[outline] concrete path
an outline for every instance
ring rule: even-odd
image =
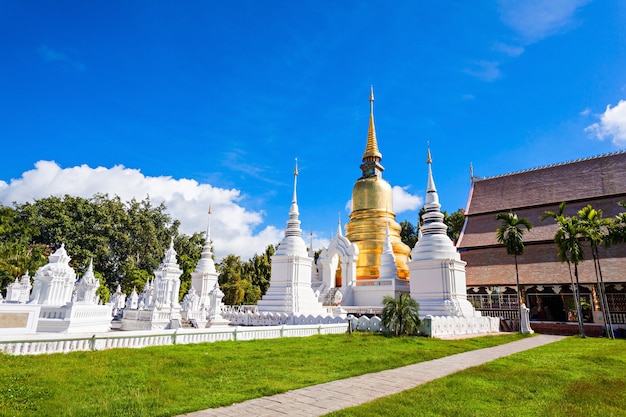
[[[303,388],[272,396],[259,398],[220,408],[203,410],[183,415],[189,417],[230,416],[234,417],[263,416],[319,416],[345,408],[366,403],[376,399],[398,393],[425,383],[496,359],[563,339],[564,336],[539,335],[537,336],[498,346],[458,354],[430,361],[379,372],[367,374]]]

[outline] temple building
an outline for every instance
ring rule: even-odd
[[[340,223],[337,232],[327,248],[323,249],[313,269],[312,285],[323,305],[362,306],[381,306],[384,296],[396,297],[400,293],[409,293],[409,269],[407,264],[411,248],[402,242],[400,236],[401,226],[396,222],[393,207],[392,186],[381,177],[384,169],[381,164],[382,156],[377,144],[373,107],[374,100],[373,89],[371,89],[369,123],[365,151],[362,156],[361,175],[357,180],[352,190],[352,209],[349,222],[345,225],[345,237]]]
[[[512,212],[529,220],[535,226],[524,235],[525,251],[518,259],[522,298],[530,311],[533,328],[539,331],[550,322],[575,322],[574,302],[568,265],[559,261],[554,238],[557,226],[553,219],[540,220],[540,216],[547,211],[558,212],[560,203],[566,202],[564,215],[576,215],[580,209],[588,205],[601,210],[604,218],[611,218],[623,210],[617,203],[626,200],[626,151],[488,178],[473,178],[467,205],[465,226],[457,244],[462,258],[467,264],[468,299],[484,314],[504,316],[514,315],[517,308],[514,257],[508,256],[503,245],[497,242],[495,232],[499,225],[494,216],[501,212]],[[626,245],[617,245],[607,248],[600,246],[599,253],[612,322],[616,324],[626,324]],[[586,323],[603,323],[594,263],[587,245],[583,262],[578,265],[583,302],[583,315]]]
[[[392,246],[397,268],[397,278],[408,279],[409,275],[407,264],[410,248],[401,241],[400,235],[401,227],[396,221],[393,209],[392,188],[389,183],[382,178],[383,166],[381,165],[382,155],[378,147],[374,122],[373,107],[374,99],[373,88],[370,92],[370,111],[369,124],[366,147],[360,167],[362,174],[353,187],[352,196],[352,210],[349,221],[346,226],[346,238],[357,246],[359,251],[356,269],[356,280],[370,280],[380,278],[380,264],[388,229],[389,233],[388,238]]]

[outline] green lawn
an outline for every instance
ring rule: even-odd
[[[34,356],[16,356],[0,355],[0,416],[169,416],[202,409],[221,406],[329,381],[429,360],[461,352],[509,342],[524,337],[517,334],[447,341],[419,337],[392,338],[370,333],[349,334],[236,342],[225,342],[132,349],[116,349],[104,351]]]
[[[497,360],[423,385],[419,387],[360,406],[329,414],[333,417],[362,416],[464,416],[561,416],[565,417],[586,416],[626,416],[626,341],[571,337],[564,340]]]

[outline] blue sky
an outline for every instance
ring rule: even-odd
[[[162,2],[0,1],[0,135],[4,157],[0,166],[0,202],[6,204],[66,193],[88,197],[99,191],[142,200],[147,194],[156,202],[164,201],[187,233],[205,230],[207,204],[213,203],[212,235],[218,257],[232,252],[245,258],[280,240],[287,219],[292,190],[294,158],[299,159],[298,198],[306,241],[312,229],[315,249],[327,242],[336,229],[337,217],[348,220],[348,204],[366,142],[370,84],[374,84],[376,129],[386,178],[395,187],[398,218],[416,222],[426,184],[426,150],[429,142],[433,157],[433,169],[443,208],[452,211],[465,205],[469,189],[469,163],[477,176],[489,176],[625,149],[626,138],[626,3],[619,1],[399,1],[393,2],[349,1],[250,1]]]

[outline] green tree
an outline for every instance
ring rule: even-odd
[[[238,305],[243,303],[245,299],[246,290],[248,287],[248,281],[242,278],[243,270],[244,267],[240,257],[232,254],[229,254],[216,265],[219,274],[218,277],[218,281],[221,289],[224,293],[223,302],[228,305]]]
[[[15,279],[29,272],[32,277],[39,268],[47,263],[50,251],[48,246],[37,244],[27,244],[22,241],[0,241],[0,290],[4,291],[8,285],[12,283]]]
[[[120,284],[122,288],[122,291],[129,294],[134,288],[138,293],[142,291],[146,284],[149,280],[153,279],[153,275],[149,272],[141,269],[132,269],[125,272],[125,273],[121,278]]]
[[[497,241],[505,246],[507,254],[514,257],[516,280],[516,287],[518,298],[518,307],[520,322],[521,326],[522,313],[521,306],[523,303],[519,281],[518,257],[524,254],[524,243],[523,238],[525,231],[531,231],[533,226],[527,218],[519,218],[515,213],[504,213],[498,213],[495,218],[500,224],[496,231],[496,237]]]
[[[444,216],[444,224],[448,225],[447,234],[448,236],[455,244],[458,239],[463,228],[465,217],[464,210],[461,208],[449,215],[446,211],[441,211]],[[414,247],[418,240],[419,232],[419,228],[415,226],[407,220],[400,221],[401,230],[400,235],[402,242],[411,248]],[[419,212],[419,219],[418,224],[420,228],[422,225],[422,217],[426,210],[422,207]]]
[[[269,287],[271,278],[271,256],[273,256],[275,252],[274,245],[269,244],[262,255],[256,254],[244,265],[245,275],[251,282],[253,288],[258,288],[259,291],[253,290],[255,294],[259,294],[257,300],[261,298],[267,291]],[[252,296],[247,298],[253,298]]]
[[[626,201],[621,201],[619,204],[624,211],[616,215],[612,220],[609,225],[609,231],[608,242],[611,244],[621,244],[626,243]]]
[[[591,205],[587,205],[578,212],[578,217],[580,224],[583,239],[589,242],[592,255],[594,262],[594,266],[598,291],[603,313],[603,319],[607,336],[612,339],[614,338],[612,324],[601,267],[598,246],[604,243],[608,243],[607,239],[607,230],[610,224],[610,220],[602,218],[602,211],[593,209]]]
[[[561,262],[567,262],[570,273],[570,278],[575,304],[580,334],[584,339],[585,335],[584,330],[583,315],[579,288],[578,264],[583,261],[584,257],[583,247],[581,242],[582,230],[582,225],[576,217],[569,217],[564,214],[566,202],[562,202],[559,206],[558,212],[546,211],[540,218],[542,221],[549,217],[553,219],[557,222],[558,228],[555,234],[554,239],[557,249],[557,256]],[[574,265],[575,285],[572,276],[571,265]]]
[[[418,229],[412,224],[408,220],[404,220],[400,222],[401,229],[400,233],[401,241],[411,248],[414,247],[418,239]]]
[[[419,315],[419,306],[417,302],[411,298],[409,294],[401,293],[397,299],[387,295],[383,299],[383,308],[381,316],[382,325],[391,331],[397,336],[406,334],[411,335],[418,334],[420,322]]]

